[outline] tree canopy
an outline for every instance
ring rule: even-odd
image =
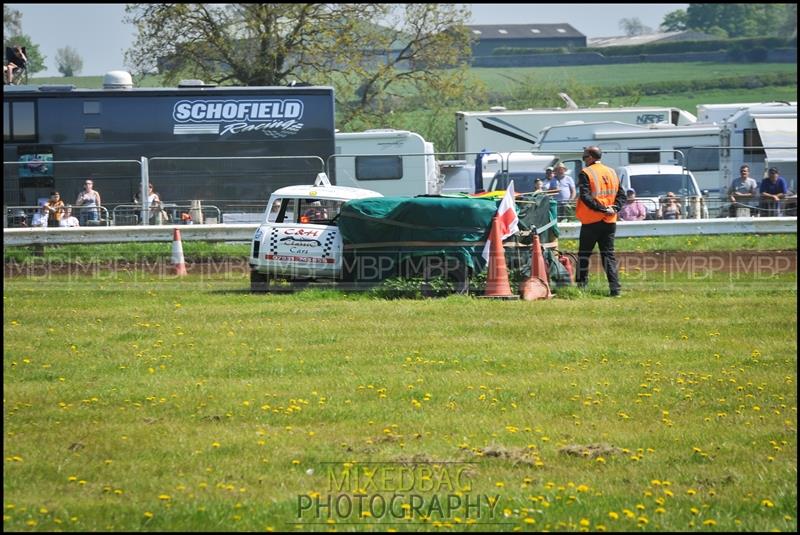
[[[726,37],[791,37],[796,34],[797,18],[797,4],[777,4],[763,3],[741,4],[709,3],[707,4],[690,4],[686,10],[678,10],[668,13],[665,17],[661,27],[668,31],[692,29]]]
[[[291,82],[334,86],[342,126],[389,112],[399,97],[426,94],[420,88],[438,87],[449,92],[438,97],[440,101],[466,90],[466,84],[455,83],[466,71],[453,67],[465,66],[469,56],[469,37],[464,26],[470,12],[453,4],[127,4],[126,19],[137,27],[137,38],[132,48],[126,52],[127,65],[137,74],[160,72],[168,84],[186,76],[223,85],[284,85]]]
[[[56,60],[58,67],[58,71],[66,77],[70,77],[79,73],[83,67],[83,60],[77,51],[71,47],[68,46],[63,48],[58,49],[56,55]]]

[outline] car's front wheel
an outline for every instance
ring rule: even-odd
[[[268,291],[269,283],[269,276],[254,269],[252,269],[250,273],[250,289],[252,293],[265,293]]]

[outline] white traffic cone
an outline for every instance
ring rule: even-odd
[[[179,276],[183,276],[187,275],[181,239],[180,232],[176,227],[173,232],[172,255],[171,262],[173,266],[175,275]]]

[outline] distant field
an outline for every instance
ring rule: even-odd
[[[470,71],[494,89],[501,87],[510,81],[523,82],[529,79],[556,82],[578,81],[586,85],[605,87],[630,84],[670,81],[718,79],[723,77],[750,76],[754,78],[767,73],[797,73],[797,65],[782,63],[749,64],[727,63],[698,63],[649,63],[610,65],[606,66],[598,65],[562,67],[545,67],[504,69],[474,68]]]

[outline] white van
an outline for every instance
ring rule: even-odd
[[[708,210],[704,199],[694,176],[682,166],[658,164],[637,164],[617,168],[617,174],[624,190],[634,189],[638,201],[645,205],[647,212],[647,219],[656,219],[661,200],[670,192],[675,194],[682,202],[682,217],[691,219],[708,218]]]
[[[254,234],[249,261],[251,288],[252,292],[264,292],[268,290],[270,278],[277,277],[293,280],[306,279],[339,279],[342,269],[342,240],[336,222],[341,206],[348,200],[383,196],[375,191],[348,187],[332,186],[324,173],[320,173],[313,186],[290,186],[276,190],[270,197],[262,222]]]

